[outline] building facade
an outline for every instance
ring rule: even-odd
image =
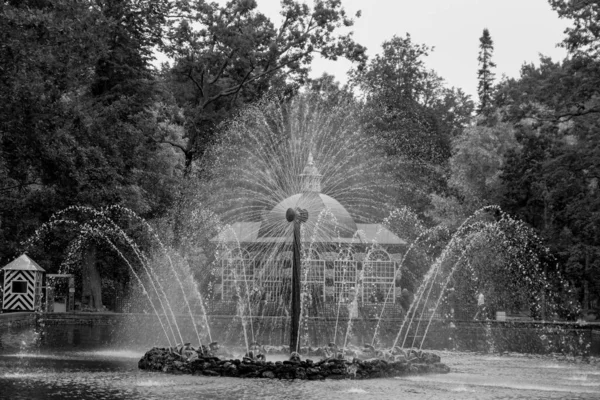
[[[285,302],[289,296],[291,277],[291,253],[292,228],[285,218],[286,211],[290,208],[308,210],[308,219],[302,226],[302,269],[301,273],[303,292],[310,294],[313,302],[332,303],[351,302],[355,299],[364,304],[395,302],[400,293],[400,275],[399,266],[406,243],[381,224],[357,223],[345,207],[332,197],[321,192],[321,176],[310,155],[308,162],[301,175],[303,191],[281,201],[258,222],[235,222],[213,240],[220,242],[222,250],[218,260],[220,279],[215,288],[215,294],[221,301],[234,301],[245,298],[268,302]]]

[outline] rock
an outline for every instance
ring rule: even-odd
[[[408,369],[409,363],[405,361],[399,361],[401,362],[396,362],[393,364],[393,368],[398,371],[407,371]]]
[[[347,372],[348,374],[354,376],[352,377],[356,377],[359,368],[358,364],[353,364],[349,366],[348,365]]]
[[[450,372],[450,368],[446,365],[438,362],[431,365],[431,372],[438,373],[448,373]]]
[[[264,378],[267,378],[272,379],[276,377],[275,373],[271,371],[265,371],[261,373]]]
[[[207,362],[203,362],[201,365],[201,369],[208,369],[212,366],[211,363]]]
[[[306,371],[304,368],[300,367],[295,370],[295,378],[298,379],[306,379],[307,377]]]
[[[363,361],[355,357],[351,363],[344,359],[331,358],[314,362],[310,360],[302,361],[297,354],[292,355],[292,360],[274,363],[250,358],[229,360],[211,356],[203,356],[198,353],[190,360],[172,352],[172,348],[161,349],[153,348],[138,361],[138,368],[143,369],[161,371],[174,374],[186,373],[195,375],[241,377],[252,378],[308,379],[312,380],[349,378],[356,379],[402,376],[407,374],[446,373],[450,371],[449,367],[440,362],[440,357],[433,353],[421,352],[414,349],[405,352],[398,348],[387,352],[390,354],[395,353],[391,362],[376,358]],[[408,360],[406,356],[414,358]],[[185,347],[180,349],[185,352]]]
[[[205,370],[201,373],[206,376],[220,376],[220,375],[217,371],[209,370]]]
[[[190,348],[184,348],[181,353],[181,354],[183,358],[188,360],[192,357],[194,356],[197,357],[198,355],[196,351]]]
[[[426,363],[429,364],[438,363],[442,360],[441,359],[438,355],[433,353],[423,352],[421,355],[420,359]]]
[[[245,374],[251,372],[257,371],[260,367],[254,364],[242,363],[237,367],[240,372],[240,373]]]
[[[407,351],[407,356],[409,360],[418,359],[420,359],[422,354],[418,349],[411,349]]]
[[[364,344],[363,347],[362,351],[366,353],[373,353],[375,352],[375,348],[372,345],[368,344]]]

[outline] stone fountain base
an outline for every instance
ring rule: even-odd
[[[410,352],[410,359],[395,361],[387,361],[375,358],[364,360],[354,358],[352,362],[342,359],[329,358],[314,362],[308,359],[302,361],[294,357],[290,360],[273,362],[251,359],[246,357],[242,360],[236,359],[223,359],[213,356],[206,356],[194,350],[182,356],[168,348],[153,348],[144,355],[137,365],[140,369],[177,374],[185,374],[247,378],[296,379],[318,380],[327,379],[362,379],[392,377],[430,373],[449,373],[449,368],[440,362],[440,357],[433,353],[421,352]]]

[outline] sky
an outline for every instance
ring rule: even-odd
[[[395,35],[402,36],[409,32],[414,43],[427,45],[435,49],[425,60],[427,67],[436,71],[446,82],[448,86],[460,88],[477,100],[477,79],[479,40],[484,28],[488,28],[494,43],[493,59],[497,65],[496,72],[497,80],[503,76],[518,77],[521,66],[525,63],[538,63],[540,53],[558,62],[566,56],[566,51],[556,46],[564,37],[565,28],[571,25],[570,21],[559,19],[546,0],[429,0],[425,1],[407,0],[342,0],[343,6],[351,16],[359,10],[363,13],[352,28],[355,40],[367,48],[367,54],[371,57],[380,52],[382,43]],[[352,64],[346,60],[331,61],[325,60],[314,60],[311,76],[318,77],[324,72],[334,75],[340,83],[346,82],[346,73]],[[258,10],[267,16],[278,26],[279,18],[280,0],[257,0]]]

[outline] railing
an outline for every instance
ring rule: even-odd
[[[358,290],[359,300],[363,303],[394,303],[396,299],[395,273],[398,266],[395,261],[348,261],[302,260],[301,283],[305,289],[314,296],[320,297],[325,302],[349,302],[353,300]],[[290,284],[291,276],[291,263],[287,260],[268,260],[230,259],[221,261],[222,274],[221,291],[222,301],[233,300],[251,291],[256,298],[269,302],[279,301],[285,296]]]

